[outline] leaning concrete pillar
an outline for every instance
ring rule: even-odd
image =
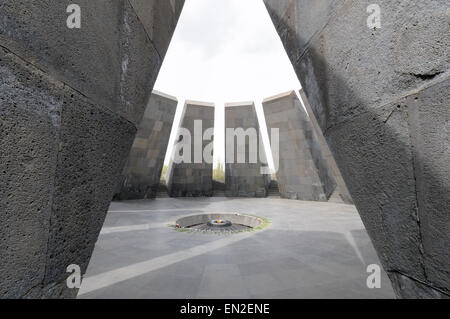
[[[448,208],[450,204],[450,147],[449,132],[450,112],[448,105],[450,90],[448,49],[450,45],[450,28],[447,2],[422,0],[410,3],[400,0],[361,1],[351,0],[332,1],[284,0],[265,0],[267,8],[305,91],[312,109],[319,123],[374,245],[399,297],[437,298],[450,296],[450,219]]]
[[[268,193],[268,188],[270,180],[267,169],[265,153],[260,135],[259,125],[254,103],[252,102],[245,102],[241,103],[229,103],[225,104],[225,156],[226,160],[225,165],[225,195],[231,197],[266,197]]]
[[[279,129],[279,153],[274,155],[279,159],[274,161],[278,166],[276,174],[281,197],[285,198],[314,201],[327,201],[330,196],[336,188],[336,182],[331,170],[327,162],[310,120],[293,90],[285,93],[268,98],[263,101],[263,106],[267,127],[269,132],[274,129]]]
[[[184,1],[99,1],[79,0],[81,28],[67,28],[67,1],[46,1],[4,0],[0,6],[0,133],[2,151],[0,157],[0,294],[1,298],[54,297],[74,297],[78,289],[69,289],[66,284],[68,265],[78,265],[84,274],[119,177],[124,165],[172,34]],[[131,6],[138,4],[139,10]]]
[[[212,181],[213,165],[213,145],[214,123],[214,115],[215,109],[213,103],[209,103],[192,101],[186,101],[184,106],[182,118],[176,142],[168,169],[166,178],[169,195],[172,197],[209,197],[213,195],[213,185]]]
[[[139,125],[136,137],[133,144],[127,163],[122,175],[122,179],[118,186],[118,191],[114,198],[121,200],[155,198],[160,184],[160,179],[175,114],[178,102],[176,98],[155,90],[152,93],[142,120]]]

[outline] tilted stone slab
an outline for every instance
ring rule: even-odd
[[[324,137],[317,120],[305,94],[303,89],[300,89],[299,93],[302,101],[302,105],[304,106],[313,127],[318,142],[320,146],[320,150],[321,154],[326,160],[327,164],[336,183],[336,187],[332,196],[334,196],[333,200],[337,200],[336,199],[348,204],[354,204],[341,173]]]
[[[151,96],[142,120],[139,126],[122,178],[122,180],[118,186],[118,192],[114,197],[120,200],[135,199],[155,198],[159,187],[161,174],[168,145],[173,122],[178,102],[176,98],[154,90]]]
[[[259,124],[255,107],[254,102],[243,102],[241,103],[229,103],[225,104],[225,129],[243,133],[243,138],[239,138],[235,135],[229,136],[225,131],[225,195],[229,197],[266,197],[268,194],[268,189],[270,177],[264,169],[267,165],[265,151],[261,140]],[[240,155],[244,161],[238,160]]]
[[[209,103],[194,101],[186,101],[184,107],[180,128],[176,143],[181,148],[174,147],[166,178],[169,195],[172,197],[209,197],[213,195],[213,188],[212,177],[213,169],[212,156],[210,161],[205,160],[204,151],[209,148],[209,154],[212,155],[213,136],[205,136],[206,131],[214,128],[214,115],[215,109],[213,103]],[[185,155],[186,161],[179,160],[174,162],[174,154]],[[180,129],[184,129],[188,133],[190,138],[184,137],[180,139]],[[194,125],[197,125],[198,130],[194,130]]]
[[[450,176],[448,126],[450,111],[448,107],[450,78],[448,49],[450,45],[450,29],[447,2],[437,0],[420,0],[409,6],[400,0],[377,0],[381,16],[381,29],[367,25],[369,15],[374,14],[367,8],[374,2],[353,0],[323,1],[291,0],[281,1],[265,0],[266,6],[304,89],[308,100],[327,141],[361,217],[398,296],[409,298],[450,297],[450,259],[449,240],[450,221],[448,195]],[[312,20],[308,29],[301,26]]]
[[[278,129],[280,133],[278,161],[279,165],[276,174],[281,197],[293,199],[317,201],[327,201],[329,197],[336,187],[336,182],[319,143],[311,122],[303,107],[294,91],[284,93],[268,98],[263,101],[263,106],[267,127],[269,132],[273,129]]]
[[[74,297],[78,289],[68,289],[66,282],[68,265],[78,265],[84,275],[120,175],[125,163],[164,56],[154,45],[142,22],[128,0],[76,1],[81,8],[81,29],[69,29],[66,25],[68,3],[63,1],[43,1],[5,0],[0,5],[0,138],[2,142],[0,181],[0,273],[0,295],[4,298],[41,298]],[[162,48],[168,47],[174,25],[171,25],[164,40],[159,42]],[[165,10],[163,15],[172,21],[177,20],[179,12]],[[158,10],[149,4],[153,1],[143,2],[145,9]]]

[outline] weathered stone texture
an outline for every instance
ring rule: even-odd
[[[157,0],[129,0],[136,13],[143,25],[149,37],[153,42],[158,53],[162,57],[164,57],[168,48],[167,43],[169,43],[176,26],[180,14],[183,7],[184,1],[176,0],[163,1]]]
[[[381,29],[367,27],[367,8],[371,1],[342,0],[338,1],[315,1],[314,5],[305,0],[287,0],[282,2],[265,0],[266,5],[306,93],[309,102],[345,180],[349,190],[386,270],[391,274],[402,273],[402,280],[392,274],[393,283],[399,297],[450,295],[449,214],[450,165],[448,161],[450,145],[448,137],[450,116],[449,107],[450,26],[447,3],[438,0],[402,1],[383,0],[377,2],[381,9]],[[308,16],[315,18],[307,29],[299,27],[309,21]],[[422,288],[417,289],[408,281]]]
[[[184,107],[180,128],[187,130],[190,135],[190,140],[185,136],[181,139],[179,139],[181,133],[180,129],[176,144],[185,149],[174,147],[173,154],[168,169],[166,178],[169,195],[172,197],[209,197],[213,195],[213,189],[212,178],[213,168],[212,159],[210,162],[205,160],[204,151],[210,149],[212,155],[213,136],[205,136],[205,131],[214,127],[214,104],[194,101],[186,101]],[[177,163],[173,161],[175,153],[182,154],[190,148],[190,159],[186,162],[182,161]],[[198,131],[194,130],[196,120],[200,126]]]
[[[235,131],[240,129],[248,135],[245,135],[245,139],[241,139],[236,136],[231,137],[225,132],[225,155],[226,159],[225,168],[225,195],[229,197],[266,197],[268,194],[268,189],[270,177],[267,173],[267,162],[264,148],[261,139],[259,125],[254,103],[252,102],[246,102],[242,103],[231,103],[225,104],[225,129],[231,129]],[[240,156],[244,158],[244,162],[239,161]],[[254,145],[248,145],[253,140]],[[265,171],[263,167],[266,167]]]
[[[450,299],[449,295],[441,291],[432,288],[426,284],[410,278],[399,273],[393,272],[388,273],[391,282],[396,294],[402,298],[407,299],[418,299],[416,298],[425,299]]]
[[[153,91],[141,122],[128,159],[127,164],[122,175],[122,180],[118,186],[118,192],[115,196],[119,200],[136,199],[155,198],[157,193],[160,182],[160,178],[163,166],[177,105],[177,99],[157,91]]]
[[[279,129],[279,166],[276,174],[281,197],[293,199],[317,201],[327,201],[330,196],[336,187],[336,183],[317,138],[310,120],[293,90],[292,91],[268,98],[263,101],[263,107],[268,130]]]
[[[0,161],[0,256],[0,271],[2,275],[0,282],[0,298],[74,297],[78,290],[69,290],[65,284],[67,265],[78,264],[84,273],[119,177],[127,157],[163,58],[128,1],[77,1],[81,8],[81,29],[70,29],[66,27],[68,1],[7,1],[0,2],[0,130],[2,145]],[[161,47],[167,47],[175,25],[171,25],[164,40],[160,40]],[[164,13],[173,20],[177,20],[179,9]]]
[[[332,195],[331,201],[336,199],[348,204],[354,204],[341,173],[329,148],[328,145],[312,109],[304,92],[302,88],[299,92],[302,103],[307,113],[312,125],[320,147],[321,153],[326,160],[327,165],[330,170],[333,177],[336,183],[336,187]]]
[[[4,298],[22,295],[32,287],[42,282],[44,277],[51,205],[52,186],[58,147],[58,129],[60,114],[63,102],[56,93],[57,86],[40,78],[39,73],[34,73],[31,66],[22,62],[12,53],[2,48],[0,52],[0,86],[1,90],[0,107],[1,158],[0,165],[0,229],[0,270],[2,274],[0,282],[0,297]]]
[[[414,155],[414,162],[418,211],[423,251],[425,272],[428,280],[435,286],[446,288],[450,287],[450,175],[450,113],[449,109],[450,93],[450,81],[447,77],[430,84],[416,93],[407,97],[406,101],[408,108],[409,123]]]

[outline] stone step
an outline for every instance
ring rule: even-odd
[[[269,185],[268,192],[268,197],[280,197],[279,187],[278,186],[278,182],[272,179]]]
[[[213,198],[214,197],[226,197],[224,192],[214,192]]]
[[[169,198],[168,190],[166,185],[163,183],[161,183],[158,188],[157,195],[156,193],[156,198]]]

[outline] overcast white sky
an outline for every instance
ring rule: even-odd
[[[227,102],[255,101],[265,144],[268,144],[267,131],[263,120],[261,103],[264,98],[290,90],[299,90],[301,86],[296,76],[262,0],[186,0],[183,11],[154,88],[165,93],[175,96],[179,102],[170,140],[168,154],[172,149],[180,119],[182,106],[186,99],[216,103],[215,124],[215,144],[214,153],[215,163],[224,161],[224,109],[223,104]],[[165,156],[167,164],[169,156]]]

